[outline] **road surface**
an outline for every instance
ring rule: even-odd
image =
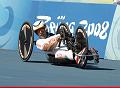
[[[98,65],[94,65],[93,62],[88,62],[88,63],[85,69],[81,69],[79,68],[75,65],[56,65],[49,63],[45,54],[40,54],[40,52],[38,51],[33,52],[31,57],[29,61],[27,62],[23,62],[21,59],[17,50],[6,50],[0,49],[0,86],[113,86],[120,86],[120,61],[116,61],[108,60],[101,59],[99,64]]]

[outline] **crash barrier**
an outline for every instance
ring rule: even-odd
[[[101,58],[110,59],[119,59],[119,47],[120,43],[119,38],[119,30],[118,26],[120,22],[119,15],[120,17],[119,10],[120,12],[119,6],[111,4],[94,4],[82,3],[62,2],[49,2],[33,0],[25,0],[27,1],[22,0],[18,1],[14,0],[8,0],[10,1],[5,0],[4,1],[0,1],[0,48],[3,49],[11,49],[15,50],[18,49],[18,36],[22,23],[26,21],[31,22],[29,23],[33,24],[37,21],[39,21],[39,17],[49,16],[47,17],[50,18],[46,20],[46,23],[48,27],[49,32],[54,33],[55,33],[60,23],[63,22],[67,24],[70,30],[73,34],[74,36],[75,32],[75,31],[79,25],[82,25],[86,30],[89,40],[89,47],[93,47],[97,49]],[[15,3],[13,6],[13,2]],[[37,35],[35,38],[37,39]],[[21,5],[22,3],[22,7]]]

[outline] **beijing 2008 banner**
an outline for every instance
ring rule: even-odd
[[[89,47],[94,47],[99,51],[100,57],[104,57],[106,48],[107,42],[113,19],[116,8],[116,6],[111,4],[96,4],[80,3],[60,2],[51,2],[35,0],[20,0],[22,1],[11,0],[9,1],[5,0],[1,2],[0,3],[0,19],[3,19],[1,20],[0,21],[0,39],[1,43],[0,44],[0,48],[7,49],[17,49],[18,34],[21,26],[24,21],[28,21],[33,24],[35,22],[39,20],[37,17],[40,16],[48,16],[49,18],[46,23],[48,26],[49,32],[55,33],[56,30],[60,22],[64,22],[69,25],[70,30],[73,34],[74,36],[75,32],[75,31],[79,25],[83,25],[86,30],[89,40]],[[12,3],[14,2],[15,4],[13,5]],[[6,19],[7,17],[7,21]]]
[[[34,13],[30,13],[34,15],[31,17],[35,18],[33,19],[32,20],[33,23],[38,20],[37,16],[49,16],[50,19],[48,20],[47,24],[50,32],[55,33],[56,30],[61,21],[67,23],[70,29],[70,31],[74,34],[72,35],[76,34],[74,33],[77,28],[79,25],[83,25],[84,27],[87,31],[86,31],[89,38],[89,47],[95,47],[99,52],[100,56],[102,56],[103,57],[105,52],[107,41],[113,18],[116,7],[116,6],[108,4],[87,4],[81,3],[83,4],[78,3],[74,3],[54,2],[45,2],[33,1],[32,6]]]

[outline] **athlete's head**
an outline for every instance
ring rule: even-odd
[[[37,35],[41,38],[46,38],[46,26],[43,21],[38,21],[33,24],[33,29]]]

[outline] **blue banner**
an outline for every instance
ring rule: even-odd
[[[61,3],[55,2],[45,2],[33,1],[32,7],[34,11],[33,15],[34,16],[32,17],[37,19],[33,19],[33,22],[38,20],[37,17],[38,16],[48,16],[52,19],[48,21],[47,24],[49,28],[50,32],[55,33],[56,30],[61,21],[67,23],[70,29],[74,36],[76,30],[79,25],[83,25],[86,30],[87,34],[89,38],[89,47],[93,47],[97,49],[98,50],[101,57],[104,57],[104,55],[106,47],[108,37],[112,22],[116,7],[116,6],[108,4],[89,4],[81,3],[83,4],[77,3],[67,3],[59,2]]]
[[[50,32],[55,33],[56,30],[58,26],[61,22],[65,22],[69,26],[70,30],[73,34],[74,35],[76,30],[79,25],[83,25],[86,30],[87,34],[89,38],[89,47],[94,47],[99,51],[100,57],[104,57],[107,41],[113,18],[115,12],[116,6],[111,4],[97,4],[79,3],[61,2],[49,2],[33,0],[22,0],[18,1],[14,0],[7,1],[9,0],[3,0],[5,1],[0,1],[0,42],[1,40],[0,48],[11,49],[17,49],[17,44],[19,31],[21,26],[24,21],[28,21],[33,24],[40,19],[37,18],[40,16],[48,16],[50,19],[47,20],[46,23]],[[13,4],[14,1],[14,6]],[[7,21],[6,19],[7,17]]]

